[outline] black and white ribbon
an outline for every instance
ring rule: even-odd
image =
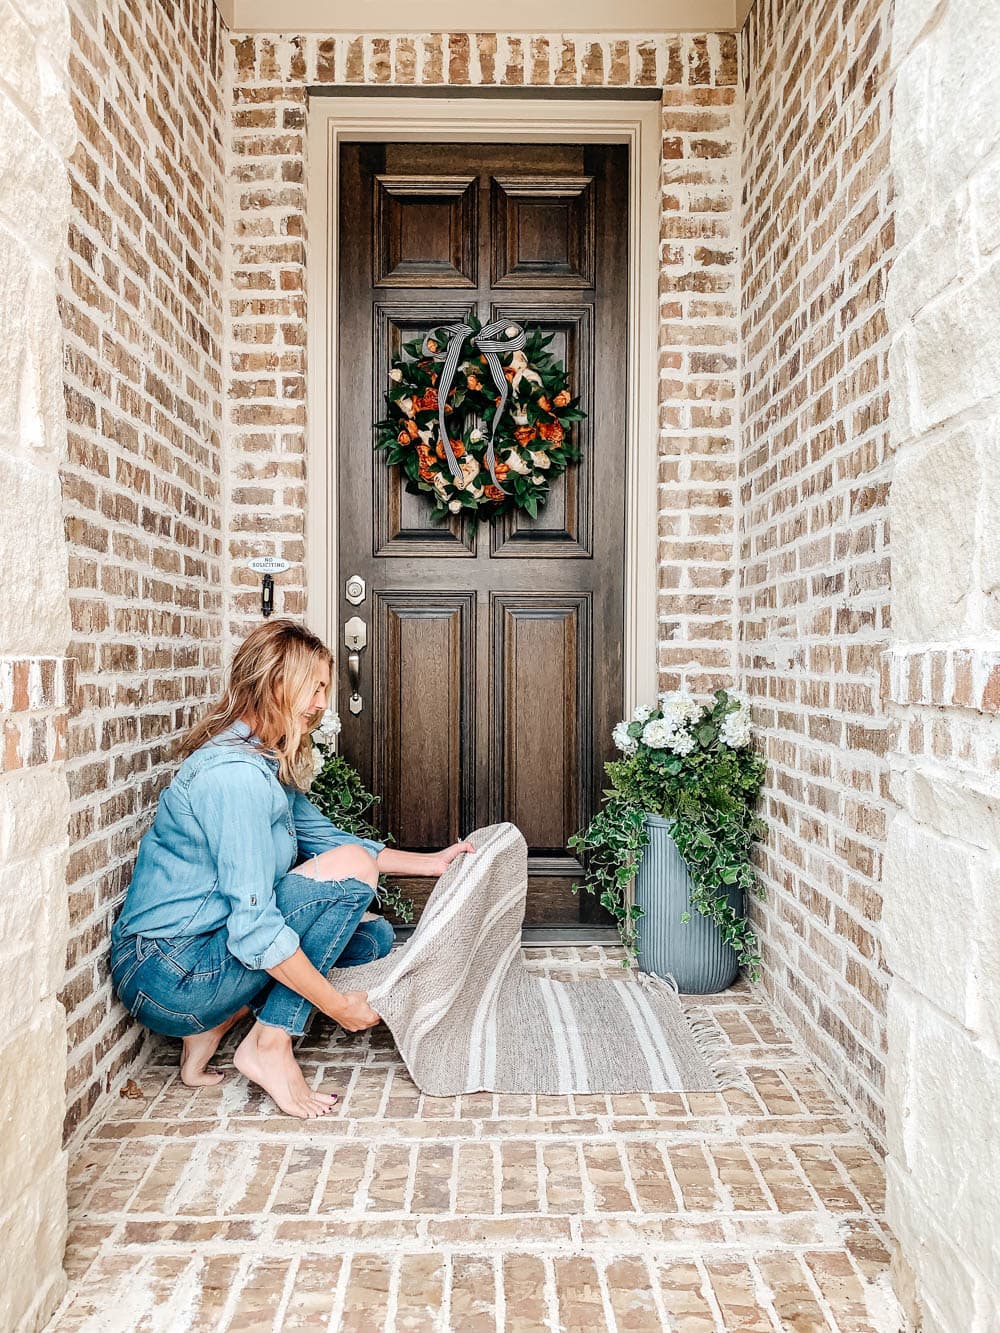
[[[503,490],[496,476],[494,442],[497,429],[506,407],[510,389],[499,355],[522,350],[526,344],[526,335],[522,326],[500,319],[487,324],[476,334],[469,324],[460,323],[445,327],[442,331],[450,335],[447,346],[443,351],[437,344],[436,331],[426,334],[422,347],[422,356],[443,362],[437,386],[440,434],[449,468],[453,477],[459,480],[463,475],[448,434],[445,407],[466,339],[473,334],[473,343],[483,354],[500,397],[491,425],[486,454],[486,462],[494,485]]]

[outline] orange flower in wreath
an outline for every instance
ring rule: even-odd
[[[491,484],[484,487],[484,496],[490,500],[495,501],[500,501],[505,498],[504,493],[500,488]],[[498,474],[499,477],[499,469]]]
[[[495,472],[497,479],[502,481],[508,476],[510,469],[508,464],[500,461],[501,460],[495,460]]]
[[[544,411],[551,412],[552,408],[552,404],[547,396],[543,395],[538,398],[538,406]]]
[[[564,439],[564,429],[561,423],[557,421],[553,422],[540,424],[539,429],[539,434],[543,440],[554,445],[558,445],[562,443]]]
[[[522,447],[527,447],[536,437],[536,428],[527,424],[516,428],[514,434],[515,439],[518,445]]]
[[[483,384],[477,374],[469,374],[467,377],[467,387],[469,390],[476,391],[481,390]]]
[[[557,408],[561,408],[567,406],[571,400],[570,390],[564,389],[555,396],[554,403]]]
[[[452,441],[453,452],[456,458],[464,457],[465,451],[464,445],[459,439]],[[443,461],[446,455],[443,441],[439,440],[436,446],[436,455],[438,459]]]
[[[418,398],[414,402],[415,411],[434,410],[438,409],[438,396],[436,388],[430,387]]]

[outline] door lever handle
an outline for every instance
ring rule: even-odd
[[[349,700],[349,709],[353,716],[359,714],[363,708],[363,702],[360,692],[360,658],[358,652],[351,652],[348,657],[348,673],[351,692]]]

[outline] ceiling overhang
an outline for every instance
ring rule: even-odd
[[[551,0],[543,7],[534,0],[508,0],[502,11],[503,23],[495,29],[513,33],[632,34],[648,35],[675,32],[740,31],[754,0],[621,0],[613,4],[606,0]],[[461,0],[429,0],[415,13],[411,0],[277,0],[215,0],[229,29],[244,32],[385,34],[423,32],[470,32],[468,4]],[[481,23],[473,30],[489,30]]]

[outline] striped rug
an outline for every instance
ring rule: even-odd
[[[525,967],[520,943],[527,884],[527,846],[516,826],[502,822],[469,835],[477,852],[459,857],[436,884],[411,939],[386,958],[367,965],[332,971],[330,979],[339,989],[368,990],[370,1002],[385,1021],[418,1088],[432,1096],[484,1091],[527,1093],[715,1091],[731,1082],[713,1054],[711,1034],[688,1022],[678,997],[666,983],[624,972],[621,979],[560,982],[534,974]]]

